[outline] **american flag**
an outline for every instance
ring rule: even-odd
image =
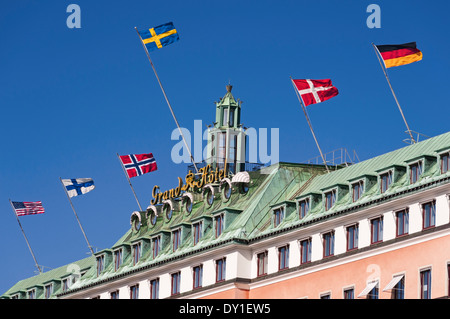
[[[39,214],[44,213],[44,209],[41,201],[36,201],[38,202],[12,202],[15,211],[17,216],[30,215],[35,214]]]

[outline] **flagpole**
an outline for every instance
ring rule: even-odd
[[[172,108],[164,89],[157,73],[153,63],[150,57],[150,55],[136,27],[135,28],[135,29],[140,39],[142,45],[145,51],[149,61],[151,65],[158,82],[163,94],[166,101],[168,105],[175,122],[181,135],[185,145],[189,153],[192,162],[196,170],[197,175],[199,173],[198,169],[196,165],[193,157],[180,127]]]
[[[83,228],[76,212],[72,202],[66,188],[63,183],[61,178],[60,176],[60,180],[64,190],[66,194],[73,211],[77,220],[81,230],[83,234],[89,248],[92,254],[93,255],[94,255],[94,251],[93,251],[92,247],[89,242],[85,232]]]
[[[125,169],[118,153],[116,153],[119,160],[123,169],[125,175],[128,181],[135,198],[139,207],[140,211],[143,211],[139,201],[132,185],[127,173]]]
[[[38,268],[39,273],[42,273],[42,271],[33,252],[26,236],[19,219],[12,203],[10,199],[9,200],[9,201],[16,217],[17,221],[25,239],[31,254],[33,258],[37,268]]]
[[[404,115],[401,107],[396,96],[388,76],[387,71],[379,56],[380,55],[376,53],[379,52],[373,42],[372,45],[375,51],[375,53],[379,61],[381,67],[383,71],[389,86],[397,105],[400,112],[407,128],[407,131],[409,134],[413,143],[417,143],[416,142],[414,139],[408,124]]]
[[[324,163],[326,169],[328,173],[330,172],[325,159],[314,132],[308,115],[305,107],[303,104],[302,100],[296,87],[292,79],[292,77],[290,77],[295,91],[299,101],[304,113],[309,126],[321,156]]]

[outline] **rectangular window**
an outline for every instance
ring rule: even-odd
[[[391,293],[391,299],[404,299],[405,281],[405,277],[403,276],[401,280],[392,288]]]
[[[193,225],[194,231],[193,230],[194,241],[194,245],[196,245],[202,237],[202,222],[198,222]]]
[[[302,240],[300,243],[301,249],[301,264],[303,264],[311,262],[311,251],[312,245],[311,238],[307,238],[309,239]]]
[[[306,199],[299,202],[299,218],[301,219],[305,217],[308,213],[310,208],[309,201],[309,199]]]
[[[349,288],[344,290],[344,299],[354,299],[354,288]]]
[[[331,294],[329,293],[324,293],[326,294],[321,294],[320,297],[320,299],[331,299]]]
[[[381,217],[373,219],[370,221],[371,225],[371,244],[377,243],[382,241],[383,239],[383,218]]]
[[[441,173],[443,174],[449,171],[450,165],[450,152],[449,152],[442,155],[441,156]]]
[[[216,282],[224,281],[225,280],[226,270],[226,260],[227,259],[224,258],[216,260]]]
[[[284,218],[284,208],[282,207],[279,208],[274,210],[274,227],[276,227],[281,223]]]
[[[102,255],[97,257],[97,276],[99,276],[104,269],[104,255]]]
[[[70,287],[70,278],[66,278],[62,280],[62,291],[64,292],[68,291],[68,290]]]
[[[160,250],[160,236],[159,236],[152,238],[152,254],[153,258],[155,258],[157,257]]]
[[[360,181],[358,182],[353,184],[352,187],[352,196],[353,202],[355,202],[362,196],[364,183],[362,182],[364,181]]]
[[[380,175],[380,189],[381,193],[384,193],[389,187],[392,182],[392,171],[390,171],[386,173]]]
[[[334,232],[332,231],[324,234],[323,235],[323,250],[324,248],[323,256],[326,257],[333,256],[334,254]]]
[[[110,293],[110,298],[113,299],[119,299],[119,290],[117,290]]]
[[[201,288],[202,287],[203,269],[202,265],[200,265],[193,268],[193,289]]]
[[[378,282],[377,285],[367,294],[366,299],[379,299],[379,293]]]
[[[224,227],[224,216],[225,215],[221,214],[215,217],[215,237],[217,238],[222,234]]]
[[[159,278],[157,278],[150,281],[150,299],[159,299]]]
[[[262,276],[267,274],[268,256],[268,254],[266,250],[265,252],[264,252],[257,254],[257,276]]]
[[[121,265],[122,263],[122,249],[118,249],[114,251],[114,257],[115,267],[115,271],[117,271]]]
[[[355,249],[359,248],[358,247],[358,225],[356,224],[347,227],[347,251]]]
[[[431,299],[431,269],[429,269],[420,272],[420,283],[421,295],[421,299]]]
[[[425,229],[430,228],[435,226],[435,201],[431,201],[422,205],[423,221],[423,229]]]
[[[135,265],[139,262],[141,255],[141,244],[140,242],[133,245],[133,265]]]
[[[172,243],[173,251],[176,251],[178,248],[180,244],[181,240],[181,229],[178,229],[172,232]]]
[[[278,248],[279,260],[279,270],[281,270],[289,268],[289,245],[288,245]]]
[[[139,299],[139,285],[137,284],[130,287],[130,299]]]
[[[171,275],[171,295],[175,295],[180,293],[180,286],[181,272],[177,272],[172,274]]]
[[[325,210],[328,210],[332,208],[335,203],[336,199],[336,191],[335,190],[325,193]]]
[[[36,293],[34,289],[33,290],[29,290],[28,293],[28,299],[35,299],[36,295]]]
[[[422,162],[420,161],[411,165],[410,166],[410,180],[411,184],[417,182],[419,178],[422,173]]]
[[[53,292],[53,285],[51,284],[47,285],[45,287],[45,298],[48,299],[50,298]]]
[[[400,236],[405,235],[409,233],[409,214],[407,209],[400,211],[396,212],[396,237]]]

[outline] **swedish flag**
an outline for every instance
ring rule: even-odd
[[[161,48],[179,40],[179,37],[177,31],[174,27],[173,23],[171,22],[164,24],[156,27],[141,31],[138,31],[143,43],[146,47],[149,52]]]

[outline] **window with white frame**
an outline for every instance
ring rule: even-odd
[[[434,200],[429,202],[422,204],[423,227],[423,229],[425,229],[430,228],[435,226],[436,218],[436,209],[435,202]]]
[[[275,209],[274,209],[273,213],[274,223],[274,227],[276,227],[283,221],[284,217],[284,207],[280,207]]]
[[[405,235],[409,233],[409,214],[408,209],[403,209],[399,211],[398,210],[395,214],[396,218],[396,237]]]
[[[202,287],[203,271],[203,267],[202,265],[198,265],[198,266],[193,267],[193,289],[197,289]]]
[[[194,238],[193,244],[196,245],[202,237],[202,234],[203,222],[201,221],[194,224],[193,225],[193,240]]]
[[[226,258],[223,258],[216,260],[216,282],[224,281],[226,277]]]
[[[137,285],[130,286],[130,299],[139,299],[139,284],[135,284]]]
[[[267,274],[268,258],[268,252],[266,251],[262,252],[257,254],[257,276],[262,276]]]
[[[326,211],[331,209],[334,205],[336,201],[336,190],[332,190],[332,191],[327,192],[324,194],[325,198],[325,209]]]
[[[353,250],[358,248],[358,239],[359,231],[358,224],[354,224],[346,227],[347,239],[347,251]]]
[[[45,298],[48,299],[50,298],[53,292],[53,284],[49,284],[45,286]]]
[[[311,238],[307,238],[300,241],[301,257],[300,255],[301,260],[301,264],[303,264],[311,262],[311,258],[312,244]]]
[[[122,249],[118,249],[114,251],[114,259],[115,271],[117,271],[120,267],[122,265],[122,261],[123,253]]]
[[[102,272],[104,269],[104,267],[105,255],[101,255],[96,258],[97,264],[97,276],[99,276]]]
[[[215,226],[215,237],[217,238],[222,234],[224,227],[224,214],[220,214],[216,216],[215,216],[214,220]]]
[[[422,162],[423,161],[419,161],[410,165],[410,180],[411,184],[412,184],[418,181],[423,171]]]
[[[382,217],[378,217],[370,220],[371,230],[371,244],[376,244],[374,243],[382,242],[383,238],[383,219]]]
[[[181,274],[181,272],[171,273],[171,295],[176,295],[180,293]]]
[[[150,281],[150,299],[159,299],[159,278],[155,278]]]
[[[278,250],[278,257],[279,261],[278,266],[279,264],[278,270],[283,270],[289,268],[289,245],[284,245],[286,246],[279,247]]]
[[[329,257],[334,255],[334,242],[335,236],[334,231],[330,231],[330,232],[325,233],[322,235],[323,239],[323,257]]]
[[[386,191],[392,183],[392,171],[388,171],[388,172],[381,174],[380,175],[380,189],[381,193],[387,192]]]
[[[449,171],[450,167],[450,152],[445,152],[447,153],[441,154],[440,158],[441,162],[440,163],[441,173],[443,174]]]
[[[180,245],[181,239],[181,228],[177,229],[172,232],[172,243],[173,251],[176,251]]]
[[[156,258],[158,255],[161,249],[161,236],[157,236],[153,238],[152,239],[152,254],[153,258]]]
[[[358,200],[359,200],[363,193],[364,189],[364,182],[361,180],[357,182],[352,184],[352,198],[353,202],[356,202]]]
[[[299,203],[299,218],[301,219],[305,217],[308,213],[310,209],[310,205],[308,197],[307,199],[301,200]]]
[[[133,265],[135,265],[139,262],[141,255],[141,242],[139,242],[132,245],[133,252]]]

